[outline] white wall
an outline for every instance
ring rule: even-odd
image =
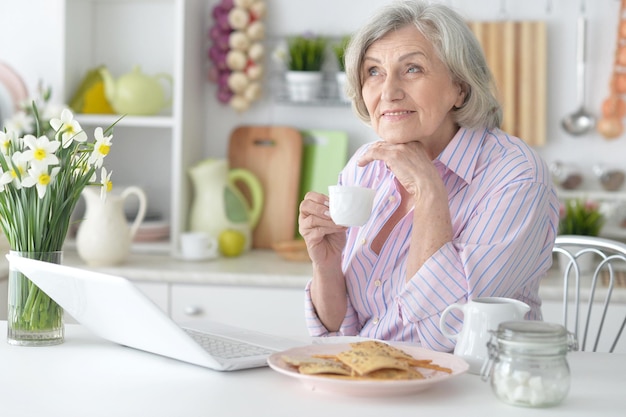
[[[439,0],[455,8],[469,19],[478,20],[501,19],[542,19],[548,22],[549,49],[548,114],[548,144],[539,150],[548,162],[559,159],[565,162],[576,162],[586,171],[586,188],[599,188],[591,172],[592,164],[601,162],[612,166],[626,168],[626,135],[609,142],[595,132],[582,137],[571,137],[560,128],[560,119],[577,109],[576,79],[576,22],[581,6],[585,6],[589,27],[588,39],[587,108],[598,116],[602,102],[607,95],[614,54],[620,1],[613,0]],[[60,79],[62,69],[48,63],[59,61],[49,58],[62,52],[46,46],[60,44],[58,26],[64,14],[59,8],[62,2],[55,0],[0,0],[0,14],[3,18],[0,40],[0,60],[9,63],[24,76],[32,92],[39,79]],[[342,129],[348,132],[351,140],[351,151],[360,144],[375,138],[370,129],[357,120],[348,107],[299,107],[276,104],[268,93],[248,111],[242,114],[218,103],[215,97],[215,86],[208,82],[203,86],[205,93],[206,125],[205,146],[207,156],[222,157],[226,155],[228,135],[237,124],[284,124],[302,128]],[[266,0],[268,7],[267,25],[269,38],[274,39],[308,30],[336,36],[351,32],[362,24],[375,8],[392,0]],[[206,0],[205,20],[207,29],[212,25],[211,10],[219,0]],[[15,15],[15,6],[24,2],[32,4],[28,17]],[[59,91],[63,86],[52,86]]]
[[[472,20],[511,19],[535,19],[548,21],[549,52],[548,63],[548,144],[539,150],[548,162],[559,159],[565,162],[575,162],[586,172],[586,188],[599,188],[591,171],[592,164],[599,162],[626,169],[626,135],[609,142],[596,132],[580,137],[569,136],[560,126],[561,118],[577,109],[576,74],[576,21],[583,5],[588,20],[587,108],[598,116],[601,104],[608,94],[608,85],[612,67],[620,2],[613,0],[439,0],[457,9],[463,15]],[[256,103],[251,110],[240,115],[214,100],[215,87],[207,82],[207,149],[212,155],[221,156],[226,154],[228,135],[233,126],[243,123],[264,123],[287,124],[303,128],[343,129],[349,132],[352,150],[359,144],[375,138],[370,129],[359,122],[349,108],[290,107],[274,103],[270,98]],[[376,7],[392,0],[310,0],[267,0],[269,13],[266,21],[270,37],[274,38],[309,30],[330,35],[339,35],[352,31],[361,25]],[[218,1],[207,2],[207,16]],[[212,24],[211,18],[207,17],[207,26]]]

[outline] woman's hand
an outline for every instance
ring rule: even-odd
[[[452,239],[452,225],[449,211],[447,191],[441,178],[427,151],[420,142],[411,142],[399,144],[391,144],[384,142],[378,142],[369,148],[358,161],[359,165],[364,165],[374,160],[384,161],[408,195],[402,196],[404,208],[407,213],[412,207],[413,211],[413,228],[406,271],[406,279],[409,280],[435,252]]]
[[[341,258],[341,254],[346,242],[346,227],[336,225],[330,217],[327,196],[316,192],[308,192],[304,198],[300,205],[299,222],[299,231],[306,243],[309,255],[314,264],[324,267],[339,263]]]
[[[422,192],[426,191],[432,184],[442,185],[442,182],[437,171],[432,162],[431,158],[428,154],[425,147],[419,142],[412,142],[397,144],[393,144],[382,141],[378,141],[367,149],[358,161],[358,166],[363,166],[375,160],[380,160],[384,162],[388,168],[392,171],[399,182],[409,194],[419,201]]]

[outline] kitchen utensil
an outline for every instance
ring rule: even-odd
[[[127,257],[130,251],[130,245],[145,215],[147,202],[146,194],[138,187],[133,186],[125,188],[120,195],[108,194],[105,200],[101,199],[99,187],[87,187],[83,190],[82,195],[86,202],[86,209],[85,218],[81,223],[77,233],[76,242],[77,251],[81,259],[91,266],[102,266],[115,265],[123,262]],[[130,227],[124,213],[124,206],[129,196],[134,196],[139,200],[138,211]]]
[[[248,125],[238,127],[232,131],[229,141],[228,156],[231,168],[243,168],[251,172],[258,178],[264,191],[264,204],[260,219],[253,233],[252,248],[271,248],[273,243],[294,240],[295,232],[297,207],[299,203],[298,195],[300,179],[303,142],[301,133],[292,127],[267,125],[261,126]],[[244,195],[249,198],[249,193],[245,186],[237,184]]]
[[[595,117],[585,109],[585,77],[586,55],[586,19],[582,16],[578,18],[577,39],[577,83],[579,107],[577,111],[571,114],[562,120],[562,126],[564,130],[572,135],[577,136],[587,133],[595,126]]]
[[[440,319],[440,328],[444,336],[457,341],[454,353],[468,362],[470,366],[469,373],[479,374],[487,355],[487,344],[491,336],[490,331],[495,331],[500,323],[507,321],[523,320],[524,316],[530,309],[528,305],[518,300],[499,297],[486,297],[469,300],[466,304],[454,303],[447,307],[443,312]],[[454,309],[463,311],[463,325],[461,331],[456,334],[448,332],[449,326],[445,323],[448,316]]]
[[[260,219],[264,200],[263,187],[257,177],[246,169],[230,169],[227,159],[214,159],[208,158],[189,168],[189,174],[192,181],[194,193],[190,214],[190,231],[205,232],[211,237],[218,238],[222,232],[228,229],[238,230],[246,237],[245,251],[252,247],[252,231],[257,225]],[[236,185],[237,182],[243,183],[251,194],[248,200]]]
[[[165,86],[171,90],[172,84],[172,78],[169,74],[161,73],[154,76],[150,76],[142,72],[139,66],[136,65],[131,72],[123,75],[115,80],[109,70],[103,66],[99,71],[104,83],[104,89],[106,97],[112,107],[118,114],[141,115],[151,115],[156,114],[164,108],[170,105],[172,101],[172,96],[166,97],[166,91]]]
[[[348,141],[347,132],[326,130],[303,130],[301,133],[303,141],[303,147],[301,167],[301,176],[299,190],[299,201],[302,201],[307,192],[311,191],[326,194],[328,190],[328,187],[337,183],[339,173],[347,163]]]
[[[314,130],[301,130],[303,142],[303,149],[300,188],[300,200],[302,200],[305,194],[310,191],[315,191],[321,193],[326,193],[329,186],[337,183],[339,173],[347,162],[348,140],[347,133],[340,131]]]

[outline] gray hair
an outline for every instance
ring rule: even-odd
[[[352,101],[355,112],[366,123],[370,123],[370,116],[366,108],[362,94],[363,81],[361,77],[361,68],[366,50],[375,42],[390,32],[411,24],[415,26],[433,46],[442,61],[449,71],[453,80],[461,85],[466,94],[464,104],[454,111],[455,122],[460,126],[469,128],[484,127],[490,128],[500,127],[502,118],[502,109],[496,97],[496,86],[481,47],[464,18],[447,6],[418,0],[398,0],[381,8],[361,29],[354,33],[345,53],[345,64],[348,82],[347,93]]]

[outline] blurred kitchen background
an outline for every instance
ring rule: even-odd
[[[346,132],[349,140],[348,153],[352,153],[361,144],[376,139],[375,135],[354,116],[349,106],[341,103],[293,104],[277,98],[272,49],[286,36],[312,32],[338,39],[362,25],[375,8],[391,0],[266,0],[265,35],[265,68],[262,97],[242,113],[216,100],[216,84],[208,80],[209,61],[207,51],[211,44],[207,33],[214,24],[212,13],[219,0],[0,0],[0,62],[8,65],[20,75],[30,93],[34,93],[40,80],[53,87],[53,101],[68,102],[88,70],[104,63],[116,77],[130,71],[138,63],[147,74],[166,72],[174,76],[174,103],[171,110],[158,117],[128,120],[117,129],[112,152],[114,181],[143,186],[149,195],[155,216],[173,220],[173,234],[185,229],[190,193],[187,175],[189,166],[206,157],[227,158],[230,133],[239,125],[287,125],[301,130],[318,129]],[[534,145],[548,163],[560,162],[580,173],[584,181],[575,191],[602,191],[593,169],[598,164],[613,169],[626,170],[626,133],[609,141],[595,130],[579,136],[571,136],[561,127],[561,120],[578,109],[576,52],[577,44],[577,21],[582,14],[587,22],[586,109],[599,119],[602,104],[609,94],[609,82],[613,71],[620,7],[619,0],[440,0],[456,9],[470,21],[541,21],[546,26],[545,104],[545,117],[536,119],[545,126],[545,140]],[[525,60],[542,60],[542,48],[537,44],[537,53],[526,55]],[[94,118],[84,123],[95,126],[106,124],[107,118]],[[626,200],[621,189],[613,192],[616,201]],[[151,170],[148,161],[156,161]]]

